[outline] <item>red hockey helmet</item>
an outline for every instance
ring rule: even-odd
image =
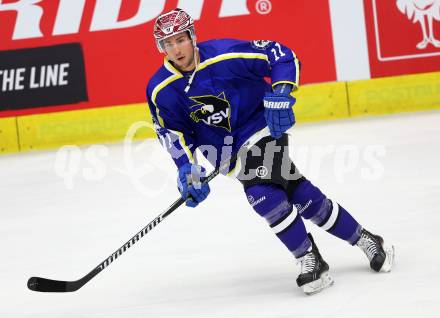
[[[196,45],[196,39],[194,27],[194,22],[190,15],[181,9],[177,8],[159,16],[156,20],[154,26],[154,35],[158,49],[161,53],[165,52],[163,45],[163,40],[171,36],[187,31],[190,37],[193,42],[194,46]]]

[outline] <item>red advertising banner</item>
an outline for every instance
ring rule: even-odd
[[[440,71],[440,0],[364,0],[371,72],[372,77],[390,76],[397,75]]]
[[[85,71],[76,66],[77,74],[85,73],[87,88],[87,101],[54,106],[48,102],[46,106],[34,108],[12,109],[0,104],[0,117],[47,112],[145,102],[145,87],[149,78],[162,63],[163,57],[157,50],[152,34],[154,20],[160,14],[178,6],[187,11],[195,18],[198,41],[224,37],[253,40],[268,39],[281,42],[295,51],[302,63],[302,83],[336,81],[336,76],[328,0],[303,1],[294,0],[129,0],[0,0],[0,52],[20,49],[21,54],[27,54],[22,50],[40,47],[56,47],[50,50],[58,64],[42,66],[38,69],[14,64],[15,69],[8,69],[4,64],[0,73],[0,91],[21,95],[26,89],[26,76],[39,78],[39,90],[42,86],[54,88],[69,81],[69,72],[73,65],[68,61],[64,61],[56,45],[80,45],[83,56]],[[44,105],[44,96],[43,101],[32,105]],[[30,53],[28,62],[33,60]]]

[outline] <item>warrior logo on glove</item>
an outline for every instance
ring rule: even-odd
[[[206,124],[212,126],[220,127],[225,129],[231,133],[230,117],[231,113],[231,109],[230,104],[228,100],[226,100],[225,93],[223,92],[216,96],[211,95],[201,96],[194,96],[189,98],[198,103],[190,108],[198,108],[190,114],[191,119],[198,123],[198,122],[202,121]]]

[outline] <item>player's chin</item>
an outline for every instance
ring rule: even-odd
[[[186,66],[187,62],[186,64],[186,60],[183,56],[183,58],[176,58],[175,60],[175,64],[180,67],[182,67]]]

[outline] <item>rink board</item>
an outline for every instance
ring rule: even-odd
[[[87,110],[70,111],[62,112],[18,117],[17,123],[20,136],[20,143],[22,151],[41,149],[47,149],[56,148],[65,145],[76,145],[96,143],[105,143],[123,140],[130,126],[138,122],[152,122],[145,103],[111,107],[98,108]],[[144,128],[137,130],[134,139],[138,139],[152,137],[154,133],[152,129]]]
[[[372,80],[359,81],[355,81],[347,83],[348,89],[350,110],[352,116],[373,115],[379,115],[395,113],[435,109],[440,108],[440,72],[422,74],[380,78]]]
[[[347,99],[346,82],[333,82],[331,83],[306,85],[302,86],[297,94],[293,94],[297,97],[297,101],[294,107],[294,111],[297,122],[306,122],[337,119],[341,119],[349,117],[349,110],[347,106]]]
[[[304,85],[295,95],[298,101],[294,107],[297,123],[305,122],[340,119],[369,115],[378,115],[436,109],[440,109],[440,72],[347,82],[338,82]],[[68,144],[80,145],[85,144],[118,142],[123,140],[132,125],[141,122],[151,124],[151,117],[146,103],[136,104],[107,107],[24,116],[0,119],[0,153],[9,153],[13,152],[55,148]],[[154,137],[155,133],[151,127],[143,127],[134,133],[134,139]]]
[[[16,117],[10,118],[0,118],[0,154],[12,153],[20,151],[18,144],[18,139],[16,121]]]

